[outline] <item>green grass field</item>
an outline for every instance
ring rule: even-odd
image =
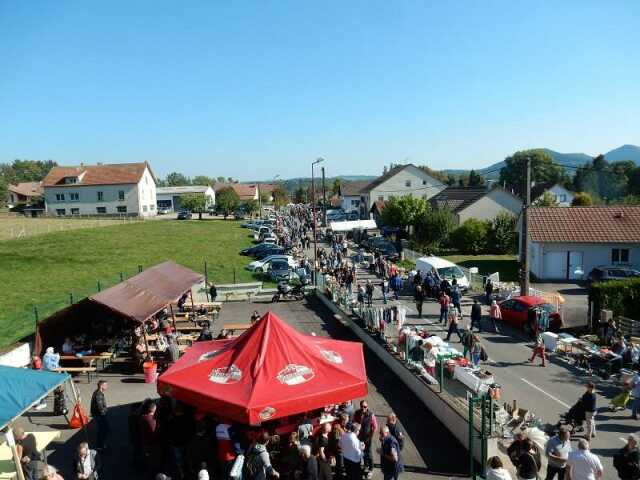
[[[0,284],[3,288],[0,316],[0,345],[6,345],[35,331],[33,307],[37,306],[40,319],[68,305],[72,293],[75,301],[96,292],[100,281],[102,290],[119,282],[121,272],[127,277],[137,274],[139,264],[146,268],[170,259],[204,274],[204,262],[207,261],[209,278],[218,283],[233,283],[235,270],[237,282],[256,281],[253,275],[244,268],[251,259],[239,255],[239,250],[251,244],[248,230],[239,227],[239,222],[218,220],[198,221],[170,221],[150,221],[126,225],[80,229],[0,242]]]
[[[442,257],[465,268],[477,267],[481,275],[489,275],[496,272],[500,272],[500,280],[506,282],[518,282],[518,264],[517,257],[513,255],[451,255]]]

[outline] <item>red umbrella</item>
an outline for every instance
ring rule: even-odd
[[[302,334],[269,311],[254,325],[238,338],[195,343],[181,358],[158,379],[158,392],[228,419],[245,424],[256,425],[264,421],[297,414],[331,404],[366,396],[368,390],[362,344],[335,340]]]

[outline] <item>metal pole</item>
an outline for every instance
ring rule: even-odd
[[[73,294],[72,292],[69,293],[70,305],[73,305],[74,301]]]
[[[315,162],[314,162],[311,169],[312,179],[312,198],[311,200],[312,204],[313,226],[313,232],[314,254],[314,273],[313,277],[314,285],[317,286],[317,239],[316,230],[317,226],[316,221],[316,210],[315,193],[315,189],[314,168]]]
[[[209,291],[208,272],[207,263],[208,262],[204,261],[205,282],[205,292],[207,300],[208,301],[213,301],[209,296]]]
[[[486,423],[487,419],[487,408],[486,397],[481,399],[481,433],[480,437],[481,447],[481,461],[482,459],[481,468],[486,464],[486,431],[487,427]]]
[[[189,291],[191,303],[192,308],[192,312],[194,315],[195,317],[195,312],[196,312],[194,304],[192,289],[189,290]]]
[[[471,396],[473,397],[469,397],[469,417],[468,415],[469,426],[469,475],[472,480],[475,476],[474,467],[475,469],[473,453],[474,427],[473,417],[474,411],[474,401],[475,397]]]
[[[138,271],[140,274],[143,270],[143,266],[142,265],[138,265]]]
[[[233,271],[233,284],[236,284],[236,269],[234,266]]]
[[[528,211],[530,207],[531,197],[531,159],[528,155],[525,161],[526,161],[526,170],[524,191],[525,195],[525,202],[523,207],[522,228],[522,233],[521,246],[522,244],[521,259],[522,264],[521,271],[521,287],[520,292],[521,296],[529,294],[529,270],[530,266],[529,261],[529,238]]]
[[[262,218],[262,205],[260,188],[260,184],[259,181],[256,185],[257,190],[258,194],[259,213],[259,218]]]
[[[123,282],[124,280],[124,276],[122,272],[119,273],[120,278],[120,282]]]
[[[37,330],[39,318],[37,306],[34,306],[33,309],[35,321],[35,325],[36,329],[35,331],[37,332]]]
[[[326,213],[327,208],[326,207],[327,202],[326,197],[325,176],[325,168],[323,167],[321,168],[322,176],[322,183],[323,205],[323,223],[326,227],[327,224]]]
[[[99,280],[97,282],[97,291],[100,292],[101,290],[101,284]]]
[[[441,361],[439,363],[439,393],[442,393],[443,389],[444,371],[444,363],[445,362]]]

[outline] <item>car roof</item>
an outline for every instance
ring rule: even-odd
[[[537,296],[520,296],[516,297],[513,297],[513,300],[517,300],[524,304],[528,306],[534,306],[546,303],[550,303],[547,300],[541,297]]]
[[[439,257],[433,256],[427,257],[422,257],[418,259],[416,263],[417,265],[421,262],[428,264],[436,269],[441,268],[447,267],[458,266],[456,264],[448,260]]]

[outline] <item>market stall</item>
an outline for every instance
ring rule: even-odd
[[[13,422],[46,396],[65,382],[70,380],[70,375],[37,370],[33,370],[4,366],[0,366],[0,429],[4,432],[4,444],[0,446],[0,478],[12,479],[16,477],[23,480],[24,477],[13,434]],[[58,436],[60,432],[39,432],[36,438],[36,444],[41,451],[54,438]]]
[[[238,338],[195,343],[182,358],[158,378],[158,392],[229,420],[250,425],[298,414],[367,395],[367,383],[362,344],[306,335],[290,326],[270,311]]]
[[[169,260],[143,271],[139,274],[64,309],[38,323],[36,334],[36,353],[41,354],[45,347],[52,346],[58,351],[67,337],[73,339],[75,352],[81,356],[91,355],[105,351],[111,351],[131,346],[132,339],[125,332],[133,333],[136,328],[167,308],[173,313],[173,305],[190,292],[193,286],[201,282],[204,276]],[[146,337],[147,328],[139,328],[140,335],[144,337],[144,344],[147,354],[152,350]],[[172,314],[173,329],[179,334],[175,318]]]

